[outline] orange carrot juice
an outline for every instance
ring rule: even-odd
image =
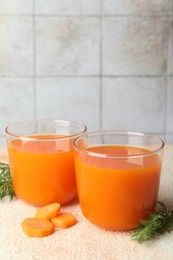
[[[16,195],[27,203],[39,206],[45,205],[53,202],[57,202],[63,204],[73,199],[76,195],[76,185],[73,156],[73,152],[71,149],[71,145],[72,139],[68,138],[59,138],[63,136],[51,135],[46,134],[44,135],[37,135],[22,137],[22,139],[8,140],[8,148],[10,163],[10,167],[12,175],[12,181]]]
[[[112,230],[128,230],[136,228],[139,223],[139,220],[147,218],[149,212],[153,212],[155,210],[158,194],[161,166],[161,157],[157,154],[153,154],[149,151],[142,148],[128,146],[102,145],[96,147],[86,148],[80,154],[78,150],[75,153],[75,161],[77,185],[80,204],[83,214],[93,223],[104,228]],[[101,156],[106,154],[108,157]],[[129,153],[131,156],[128,157]]]

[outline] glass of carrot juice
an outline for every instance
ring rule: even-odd
[[[160,138],[150,135],[141,133],[124,131],[97,131],[99,132],[87,133],[81,135],[74,140],[75,156],[75,163],[77,187],[80,205],[84,216],[91,222],[101,227],[111,230],[128,230],[135,229],[141,219],[146,219],[149,213],[154,212],[156,207],[158,195],[160,178],[162,163],[162,158],[164,143]]]
[[[76,182],[74,164],[73,140],[78,135],[86,131],[86,126],[81,123],[73,121],[39,119],[41,120],[33,120],[15,123],[10,125],[6,129],[7,142],[10,168],[14,190],[17,196],[26,202],[35,206],[42,206],[50,203],[57,202],[61,204],[64,204],[72,200],[76,195]]]

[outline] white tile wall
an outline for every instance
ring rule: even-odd
[[[32,14],[33,10],[33,1],[31,0],[0,0],[0,14]]]
[[[5,126],[11,122],[41,117],[62,118],[81,121],[87,125],[90,131],[101,129],[128,129],[153,133],[159,136],[168,142],[173,143],[173,26],[173,0],[86,0],[0,0],[0,131],[0,138],[4,133]]]
[[[100,41],[100,19],[93,17],[89,18],[85,17],[38,17],[36,20],[36,71],[37,75],[55,75],[98,75],[100,72]]]
[[[170,1],[168,0],[123,0],[103,0],[103,9],[104,13],[109,14],[130,14],[143,13],[141,14],[150,13],[156,13],[169,11],[170,5]]]
[[[168,60],[169,64],[169,72],[168,70],[169,74],[171,74],[173,77],[173,15],[171,18],[170,34],[170,39],[169,37],[170,42],[170,46],[169,51],[170,51]]]
[[[167,42],[168,26],[168,22],[167,18],[163,17],[106,17],[103,21],[103,75],[159,75],[165,73],[165,65]]]
[[[31,17],[20,17],[0,16],[0,76],[28,76],[33,74],[33,31],[32,24],[33,22]]]
[[[4,155],[4,153],[7,154],[8,153],[7,150],[6,144],[6,140],[5,136],[0,136],[0,149],[2,154]],[[1,160],[1,156],[0,158]]]
[[[1,92],[0,99],[0,135],[4,135],[5,133],[5,129],[8,125],[17,121],[32,119],[34,118],[34,104],[33,79],[29,78],[0,78],[0,94]]]
[[[101,5],[101,1],[99,0],[74,0],[58,0],[54,1],[46,0],[35,0],[35,6],[37,15],[38,14],[83,14],[98,14],[100,13]]]
[[[100,94],[99,96],[100,88],[100,82],[99,78],[59,78],[57,79],[45,78],[43,79],[37,79],[37,86],[36,90],[37,96],[37,117],[42,118],[55,118],[80,121],[85,124],[86,124],[89,130],[92,131],[99,129],[100,125],[100,113],[99,109],[100,105]]]
[[[173,144],[173,134],[171,135],[172,134],[167,134],[166,141],[166,143],[171,144]]]
[[[111,78],[103,80],[103,124],[103,129],[123,129],[135,131],[139,131],[153,133],[160,133],[164,132],[164,126],[165,104],[165,94],[164,85],[165,83],[163,79],[143,78]]]
[[[173,78],[170,78],[168,82],[168,90],[167,97],[168,95],[167,111],[167,132],[168,134],[172,134],[173,136]]]

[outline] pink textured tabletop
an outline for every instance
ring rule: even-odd
[[[140,260],[147,259],[159,260],[164,259],[169,260],[173,260],[173,232],[164,234],[153,240],[140,244],[131,240],[130,233],[128,232],[117,232],[107,231],[96,226],[87,221],[81,212],[79,205],[77,201],[65,206],[62,206],[62,212],[71,212],[76,216],[78,223],[74,226],[68,229],[62,230],[57,230],[50,236],[42,238],[29,238],[22,232],[21,223],[26,217],[33,217],[37,208],[28,205],[17,198],[15,198],[10,202],[7,198],[0,203],[0,259],[9,260],[13,259],[14,260],[59,260],[57,259],[66,260],[79,260],[77,259],[86,260],[94,259],[117,260],[136,259]],[[167,145],[165,148],[162,175],[159,196],[159,200],[163,202],[168,206],[173,208],[173,145]]]

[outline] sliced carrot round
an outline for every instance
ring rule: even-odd
[[[50,204],[38,209],[36,212],[35,217],[41,219],[47,219],[47,220],[57,216],[58,212],[59,214],[60,208],[60,204],[58,203],[54,203]]]
[[[54,227],[59,228],[67,228],[72,226],[76,224],[77,220],[76,220],[75,216],[71,215],[73,214],[67,213],[61,213],[57,215],[57,217],[51,219],[51,223],[52,223]]]
[[[50,235],[54,232],[54,228],[50,221],[48,220],[32,218],[27,218],[22,222],[21,226],[22,225],[23,230],[27,236],[32,237],[42,237]]]

